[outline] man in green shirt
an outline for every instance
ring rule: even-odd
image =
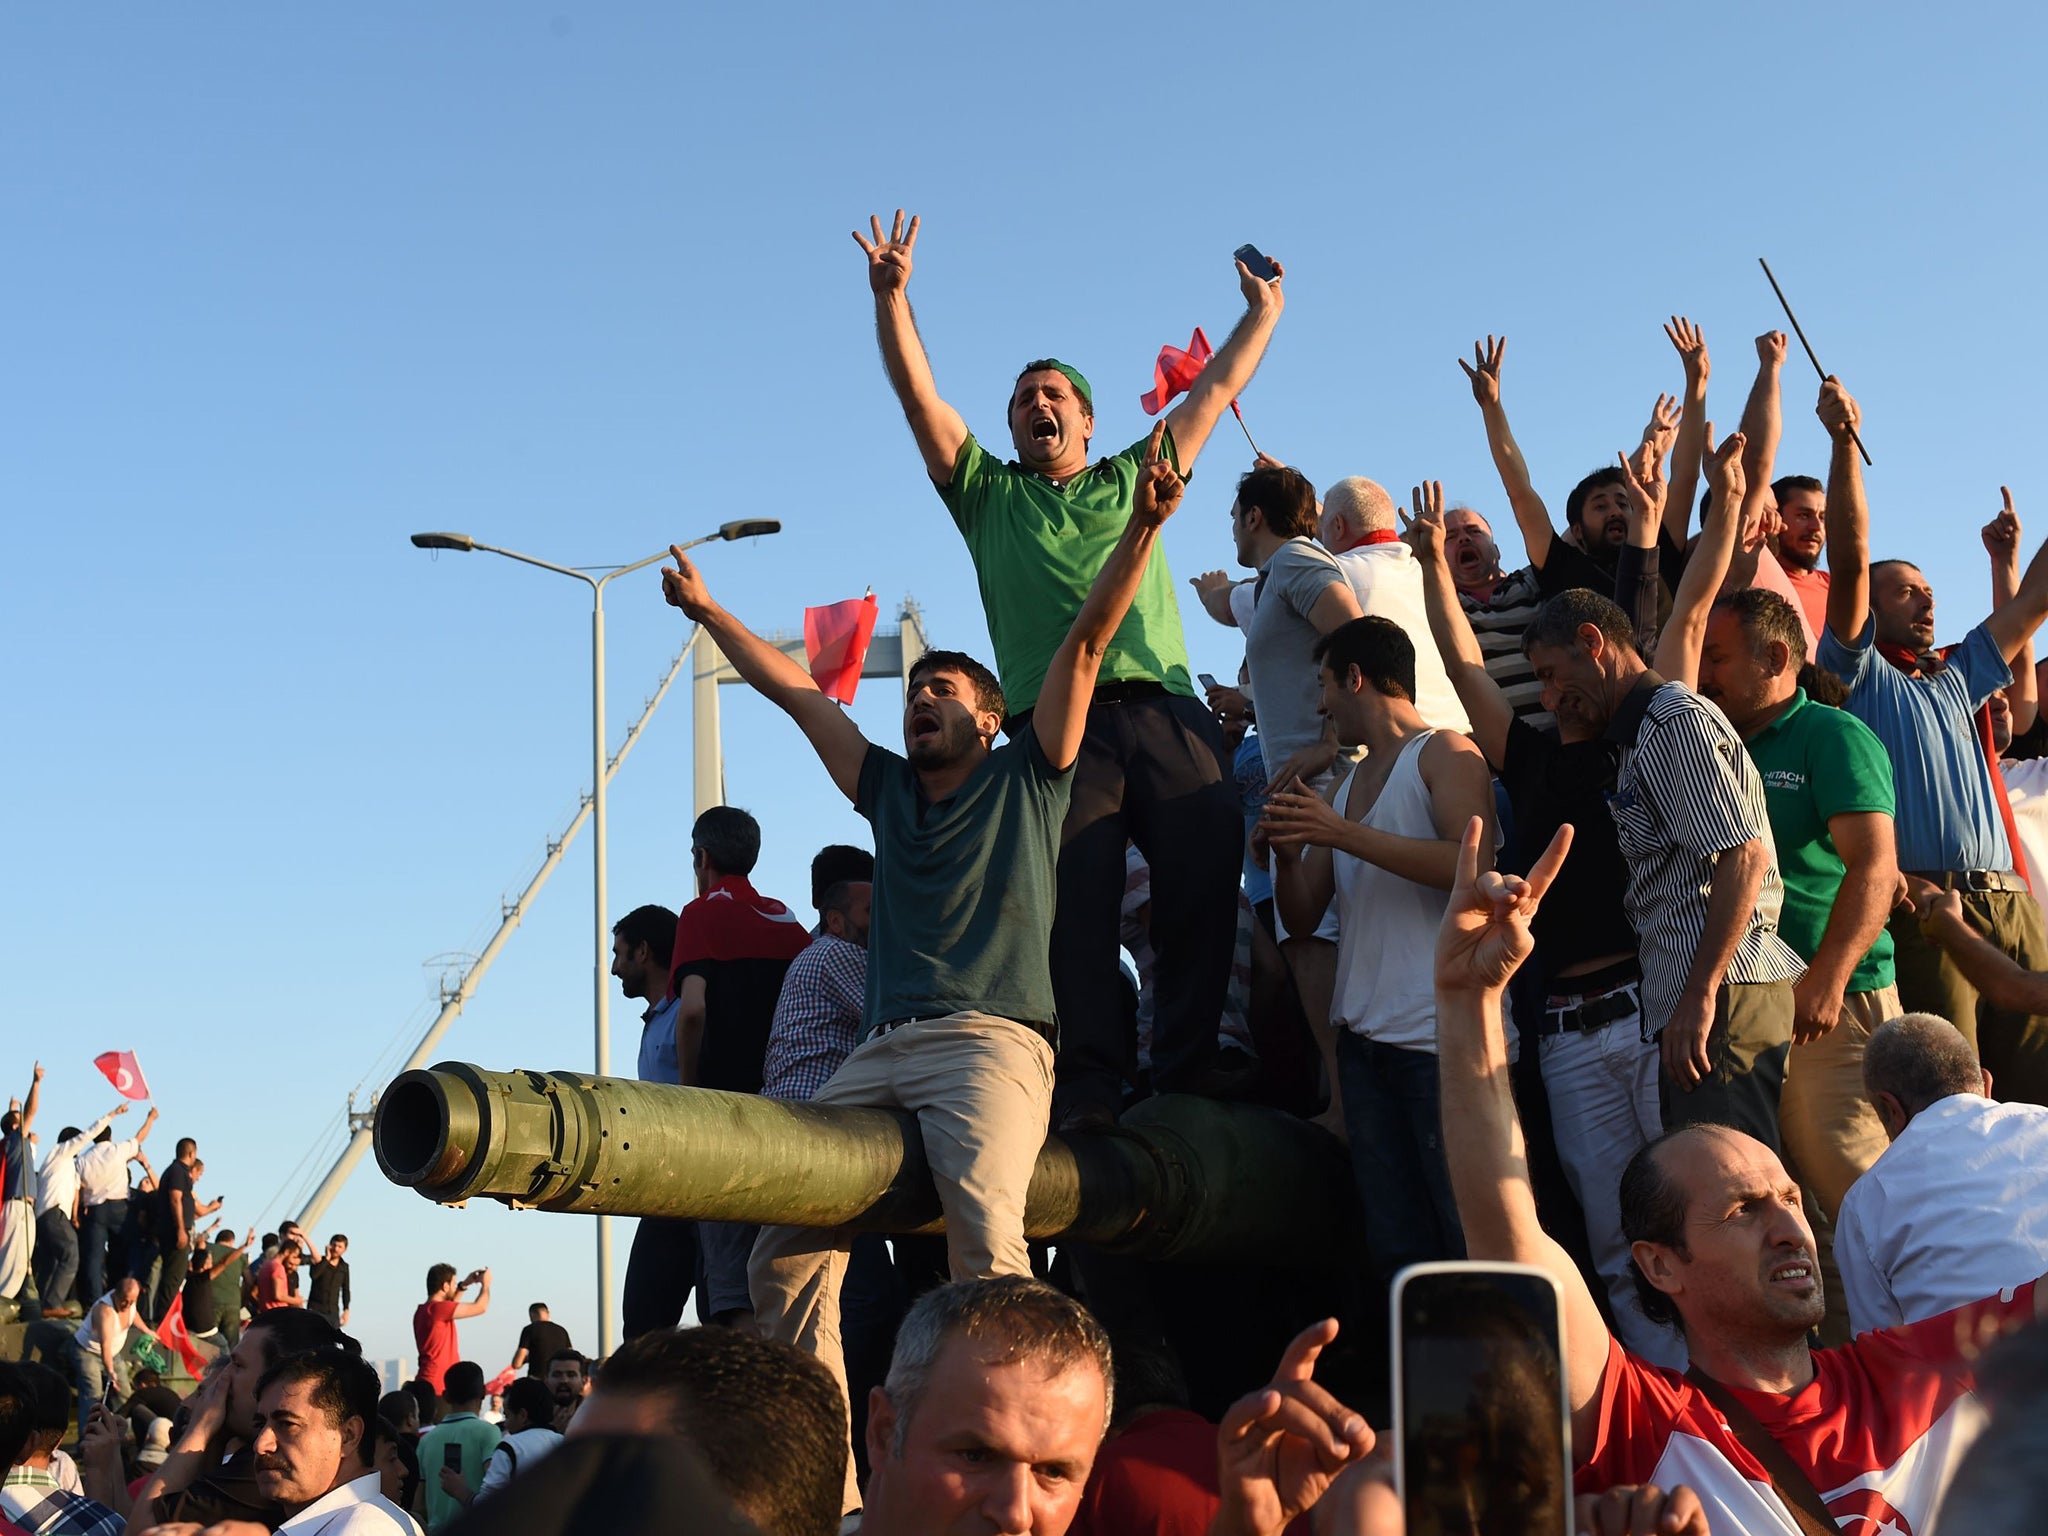
[[[1159,978],[1152,1052],[1155,1087],[1217,1092],[1216,1037],[1234,946],[1243,829],[1219,728],[1194,693],[1171,575],[1162,556],[1153,560],[1103,657],[1090,704],[1059,856],[1050,974],[1063,1038],[1059,1069],[1063,1129],[1098,1126],[1114,1119],[1132,1047],[1115,978],[1126,841],[1135,841],[1153,870],[1153,928]],[[1095,422],[1091,391],[1080,371],[1050,358],[1028,363],[1011,390],[1007,418],[1017,458],[1006,463],[988,452],[939,393],[906,295],[919,221],[898,211],[888,233],[872,218],[872,238],[854,233],[867,256],[882,357],[926,467],[974,559],[1013,738],[1038,704],[1049,664],[1129,520],[1145,444],[1089,464]],[[1279,274],[1262,280],[1236,264],[1248,310],[1165,422],[1164,457],[1173,470],[1187,475],[1223,411],[1253,376],[1283,305]]]
[[[449,1411],[426,1432],[418,1446],[418,1463],[424,1487],[428,1536],[436,1536],[459,1516],[481,1486],[484,1467],[503,1437],[498,1426],[479,1417],[486,1386],[481,1365],[460,1360],[447,1369],[443,1392]]]
[[[666,599],[703,627],[742,678],[792,717],[837,785],[874,828],[875,862],[862,1040],[811,1101],[915,1113],[945,1218],[950,1270],[956,1279],[1030,1273],[1024,1230],[1025,1196],[1050,1119],[1057,1028],[1049,949],[1061,831],[1099,665],[1138,591],[1162,527],[1184,487],[1163,456],[1163,424],[1154,433],[1138,475],[1128,522],[1047,668],[1031,719],[997,746],[1005,715],[1004,691],[983,665],[957,652],[928,650],[908,674],[901,755],[867,741],[849,715],[821,692],[802,665],[754,635],[716,602],[681,549],[663,577]],[[747,1269],[757,1327],[818,1356],[845,1391],[838,1302],[852,1235],[838,1230],[785,1226],[763,1229]],[[847,1510],[860,1503],[849,1472]]]
[[[1806,648],[1797,612],[1782,596],[1754,587],[1721,600],[1710,613],[1700,656],[1700,692],[1722,709],[1741,736],[1761,777],[1784,889],[1779,936],[1809,964],[1795,988],[1794,1038],[1780,1109],[1782,1143],[1830,1222],[1850,1184],[1883,1152],[1889,1140],[1864,1094],[1862,1063],[1865,1045],[1876,1026],[1903,1012],[1896,989],[1892,939],[1886,927],[1898,882],[1894,835],[1895,791],[1890,757],[1868,725],[1844,711],[1812,703],[1796,681]]]

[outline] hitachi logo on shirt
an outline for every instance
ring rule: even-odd
[[[1804,791],[1809,785],[1809,776],[1804,772],[1793,769],[1778,768],[1765,771],[1761,776],[1766,791]]]

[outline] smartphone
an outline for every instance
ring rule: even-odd
[[[1216,689],[1220,686],[1216,678],[1211,674],[1205,672],[1197,674],[1197,679],[1205,689],[1212,690]]]
[[[444,1469],[458,1472],[462,1471],[463,1447],[458,1443],[444,1443]]]
[[[1237,248],[1233,253],[1235,259],[1243,263],[1254,277],[1263,280],[1270,280],[1279,276],[1278,270],[1270,259],[1260,252],[1255,245],[1247,243]]]
[[[1412,1265],[1397,1276],[1392,1303],[1396,1482],[1410,1536],[1457,1536],[1486,1531],[1514,1531],[1520,1536],[1571,1536],[1572,1485],[1562,1292],[1555,1278],[1534,1266],[1460,1261]]]

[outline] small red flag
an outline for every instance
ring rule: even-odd
[[[176,1351],[195,1381],[203,1379],[208,1362],[193,1341],[183,1318],[183,1292],[173,1298],[156,1330],[158,1338]]]
[[[516,1372],[508,1366],[486,1384],[486,1397],[496,1396],[503,1393],[516,1378]]]
[[[94,1058],[94,1065],[103,1073],[122,1096],[132,1100],[146,1100],[151,1096],[137,1059],[131,1051],[109,1051]]]
[[[1141,406],[1148,415],[1157,415],[1175,398],[1188,390],[1199,375],[1205,362],[1214,354],[1202,328],[1196,327],[1186,351],[1169,345],[1162,347],[1155,365],[1155,382],[1152,390],[1141,397]]]
[[[847,600],[822,607],[806,607],[804,621],[805,648],[810,671],[821,692],[843,704],[853,703],[878,615],[878,604],[871,592],[859,599]]]

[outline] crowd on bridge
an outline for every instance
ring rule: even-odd
[[[680,548],[662,590],[793,723],[872,831],[873,848],[826,847],[813,860],[809,919],[751,884],[765,829],[735,805],[696,818],[687,901],[638,905],[615,925],[613,974],[645,1006],[638,1074],[656,1082],[914,1115],[946,1220],[943,1240],[645,1218],[624,1286],[625,1346],[595,1363],[544,1335],[488,1426],[483,1369],[460,1358],[454,1323],[488,1305],[489,1274],[435,1266],[419,1316],[421,1412],[389,1412],[336,1319],[263,1310],[187,1410],[169,1459],[131,1494],[102,1475],[108,1521],[191,1532],[226,1518],[309,1532],[318,1518],[476,1531],[646,1522],[679,1499],[770,1531],[1239,1532],[1400,1530],[1381,1453],[1390,1392],[1380,1334],[1390,1284],[1409,1265],[1465,1258],[1533,1266],[1564,1296],[1563,1392],[1582,1529],[1739,1532],[2033,1529],[2042,1460],[2036,1280],[2048,1256],[2048,722],[2040,717],[2032,640],[2048,610],[2048,549],[2027,557],[2012,494],[1987,509],[1988,611],[1953,644],[1939,645],[1932,588],[1910,559],[1873,557],[1857,398],[1829,377],[1814,401],[1828,462],[1780,472],[1786,337],[1767,331],[1731,429],[1711,425],[1707,340],[1684,316],[1667,323],[1680,388],[1657,397],[1637,443],[1569,489],[1559,529],[1509,425],[1505,340],[1489,336],[1461,366],[1528,563],[1508,570],[1489,516],[1417,474],[1404,506],[1379,483],[1258,457],[1208,508],[1240,571],[1195,576],[1196,609],[1244,638],[1235,687],[1191,676],[1177,588],[1158,545],[1221,418],[1251,381],[1284,310],[1282,268],[1237,262],[1245,315],[1142,441],[1094,457],[1095,394],[1081,370],[1051,357],[1025,364],[1006,402],[1012,460],[982,444],[938,387],[908,300],[918,220],[861,233],[883,362],[923,466],[973,559],[995,658],[930,649],[909,670],[900,744],[872,742],[796,662],[725,610]],[[1317,1120],[1349,1154],[1366,1260],[1339,1288],[1186,1272],[1026,1238],[1025,1195],[1045,1138],[1112,1137],[1135,1101],[1192,1093]],[[267,1503],[191,1503],[236,1457]]]

